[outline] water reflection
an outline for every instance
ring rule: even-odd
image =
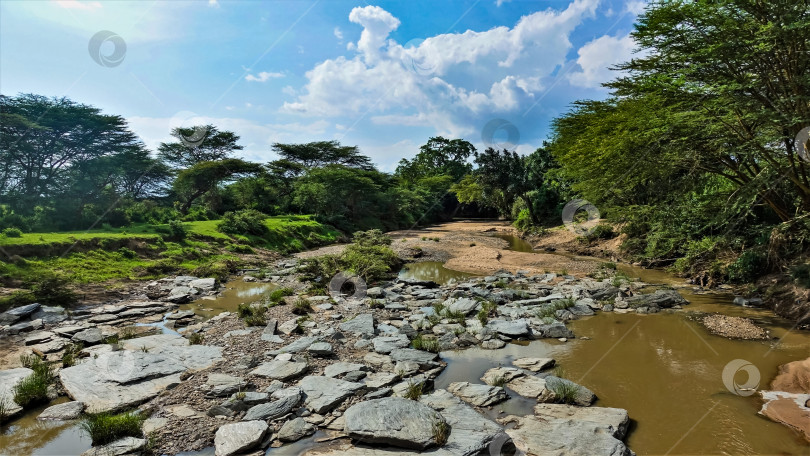
[[[473,276],[473,274],[457,271],[451,269],[445,268],[442,262],[430,261],[425,262],[413,263],[406,264],[399,274],[399,279],[426,280],[431,280],[443,285],[453,280],[462,280]]]
[[[40,421],[35,418],[48,406],[66,402],[68,398],[60,398],[50,404],[41,406],[26,413],[21,417],[0,426],[0,455],[7,456],[34,455],[53,456],[78,455],[92,447],[89,436],[82,430],[78,421]]]

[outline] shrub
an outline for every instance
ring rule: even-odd
[[[391,238],[378,229],[374,229],[366,231],[358,231],[353,234],[352,243],[363,246],[389,246],[392,242]]]
[[[562,379],[556,378],[558,379],[547,379],[546,384],[548,388],[554,395],[554,400],[556,403],[575,404],[580,391],[579,386],[572,382]]]
[[[422,382],[418,382],[414,383],[413,381],[409,380],[407,387],[404,394],[404,398],[412,400],[418,400],[422,396],[423,392],[423,388],[424,384]]]
[[[133,412],[114,414],[105,412],[97,414],[89,414],[83,420],[81,425],[84,430],[90,435],[93,445],[103,445],[114,441],[124,437],[142,437],[142,426],[144,418]]]
[[[801,286],[805,288],[810,288],[810,264],[799,264],[801,265],[794,266],[791,270],[791,275],[796,283]]]
[[[134,251],[126,247],[122,247],[118,249],[118,254],[127,259],[133,259],[137,257],[137,253]]]
[[[249,303],[240,303],[237,309],[237,314],[244,322],[246,326],[262,326],[266,325],[265,312],[266,308],[263,306],[256,306]]]
[[[294,293],[293,289],[288,287],[283,287],[272,291],[268,296],[268,300],[273,303],[278,303],[283,300],[284,297],[293,295]]]
[[[176,241],[182,241],[186,239],[188,234],[187,226],[183,222],[179,220],[172,220],[168,223],[170,239]]]
[[[493,386],[501,387],[502,388],[506,385],[507,381],[505,376],[499,376],[494,378],[491,384]]]
[[[414,349],[421,350],[433,353],[438,353],[440,350],[439,342],[433,338],[424,337],[421,333],[412,340],[412,346]]]
[[[588,233],[587,237],[589,240],[604,239],[613,239],[616,235],[612,226],[605,224],[598,224]]]
[[[226,212],[223,216],[222,221],[217,225],[217,229],[223,233],[235,235],[245,235],[249,234],[261,236],[267,233],[268,229],[264,222],[267,217],[265,214],[253,209],[245,209],[233,212]]]
[[[191,333],[188,337],[188,338],[190,345],[202,345],[204,340],[204,336],[202,333],[194,332],[196,333]]]
[[[432,425],[432,431],[433,437],[436,442],[438,446],[443,446],[447,443],[450,433],[450,428],[449,424],[445,421],[441,420],[436,420]]]
[[[38,302],[44,305],[67,307],[72,304],[77,300],[77,296],[68,286],[69,282],[66,278],[56,275],[47,275],[31,286],[32,292]]]
[[[5,228],[2,232],[3,235],[10,238],[18,238],[22,236],[22,231],[18,228],[12,227],[8,227],[10,228]]]
[[[83,343],[72,343],[66,347],[62,357],[62,367],[70,367],[75,365],[80,352],[83,348]]]
[[[730,282],[737,283],[744,283],[753,281],[767,269],[767,263],[765,255],[755,251],[749,250],[744,252],[738,257],[736,261],[728,266],[728,276]]]
[[[254,254],[255,250],[251,247],[249,245],[241,244],[227,243],[226,249],[230,251],[235,253],[250,254]]]
[[[55,375],[52,366],[42,360],[37,356],[25,358],[21,357],[24,366],[33,370],[33,373],[21,381],[13,388],[14,398],[14,402],[23,407],[47,402],[49,400],[48,395],[48,387],[55,381]]]
[[[293,306],[292,313],[296,315],[304,315],[309,313],[312,309],[311,305],[310,305],[309,301],[303,298],[299,298]]]

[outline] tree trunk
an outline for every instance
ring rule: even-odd
[[[540,226],[540,221],[536,215],[531,201],[526,194],[520,196],[526,204],[533,225]]]

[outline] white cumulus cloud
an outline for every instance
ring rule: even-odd
[[[622,37],[602,36],[587,43],[578,50],[578,57],[576,62],[582,70],[573,72],[568,76],[571,84],[579,87],[590,88],[599,87],[601,83],[607,82],[617,76],[616,71],[611,71],[610,67],[622,62],[629,61],[633,54],[636,43],[629,34]]]

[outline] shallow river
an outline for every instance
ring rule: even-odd
[[[730,393],[723,382],[722,370],[731,360],[742,359],[754,365],[761,375],[760,388],[767,388],[779,365],[810,356],[810,333],[791,331],[791,324],[765,311],[731,305],[732,295],[694,293],[683,287],[678,290],[691,302],[684,311],[649,315],[602,313],[568,323],[578,339],[568,341],[538,340],[523,345],[511,344],[502,349],[492,351],[477,349],[441,353],[449,367],[437,378],[436,387],[441,389],[454,381],[476,382],[489,367],[510,364],[513,359],[527,356],[556,358],[564,376],[593,390],[599,398],[595,405],[627,409],[633,423],[626,443],[639,455],[711,454],[810,455],[810,447],[797,433],[756,414],[762,404],[757,395],[741,396]],[[4,426],[0,435],[0,454],[74,455],[89,448],[89,440],[76,424],[58,425],[35,422],[36,410]],[[750,317],[771,331],[772,341],[746,341],[730,340],[709,334],[695,319],[704,312]],[[207,318],[258,298],[273,286],[260,283],[246,283],[238,280],[228,283],[221,298],[201,300],[184,306]],[[406,265],[399,277],[434,280],[441,283],[463,279],[472,275],[448,269],[435,261]],[[619,265],[623,272],[651,283],[683,284],[683,280],[664,272]],[[531,413],[532,403],[511,392],[512,399],[493,408],[491,416]],[[317,436],[266,453],[271,456],[296,455],[312,445]],[[532,251],[529,244],[513,236],[501,236],[513,250]],[[734,379],[741,384],[747,382],[746,373],[740,372]],[[194,455],[213,454],[213,448]]]

